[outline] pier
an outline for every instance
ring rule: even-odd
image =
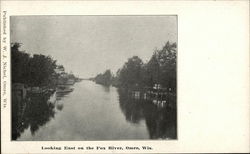
[[[170,88],[162,88],[159,84],[155,84],[155,86],[153,87],[147,87],[143,88],[135,87],[129,90],[128,91],[128,95],[131,99],[138,100],[146,100],[147,102],[151,102],[159,106],[168,106],[174,108],[176,108],[176,102],[174,101],[172,101],[176,99],[176,94],[174,94]]]

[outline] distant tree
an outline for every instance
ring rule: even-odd
[[[96,83],[108,86],[111,84],[112,79],[112,75],[110,70],[106,70],[103,74],[99,74],[94,78],[96,79],[94,79]]]
[[[111,83],[112,75],[110,70],[106,70],[103,75],[104,83],[106,85],[110,85]]]

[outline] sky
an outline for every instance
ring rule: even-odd
[[[132,56],[138,56],[145,62],[150,59],[155,49],[161,49],[166,42],[168,41],[177,43],[177,20],[176,16],[12,16],[10,20],[11,38],[11,42],[17,42],[22,43],[21,50],[31,54],[40,54],[49,55],[60,64],[64,66],[67,72],[72,72],[76,75],[83,78],[93,77],[99,73],[102,73],[109,68],[114,73]]]

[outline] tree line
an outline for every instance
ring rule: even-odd
[[[20,51],[20,48],[21,44],[19,43],[12,43],[11,46],[11,65],[12,83],[22,83],[29,86],[53,86],[57,83],[56,82],[58,76],[55,72],[56,66],[57,68],[56,61],[57,60],[53,60],[52,57],[43,55],[41,54],[37,54],[31,55],[23,51]]]
[[[94,79],[96,83],[108,86],[112,84],[112,81],[113,77],[110,70],[106,70],[105,72],[97,75]]]
[[[160,49],[156,49],[148,62],[144,63],[138,56],[134,56],[128,59],[126,63],[116,73],[116,75],[112,75],[110,70],[105,71],[103,74],[98,74],[94,79],[97,83],[105,85],[109,85],[111,84],[118,87],[130,88],[135,86],[140,87],[152,87],[156,84],[160,84],[162,87],[169,88],[174,92],[176,92],[176,69],[177,47],[176,43],[170,43],[169,41]]]

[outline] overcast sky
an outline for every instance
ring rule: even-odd
[[[62,64],[68,72],[72,71],[76,75],[83,77],[92,77],[108,69],[115,73],[119,67],[120,69],[126,60],[134,55],[139,56],[144,62],[150,58],[155,48],[161,48],[166,41],[177,42],[177,22],[176,16],[13,16],[10,21],[11,29],[11,42],[19,42],[23,44],[21,49],[31,54],[38,54],[51,55],[57,62],[57,64]]]

